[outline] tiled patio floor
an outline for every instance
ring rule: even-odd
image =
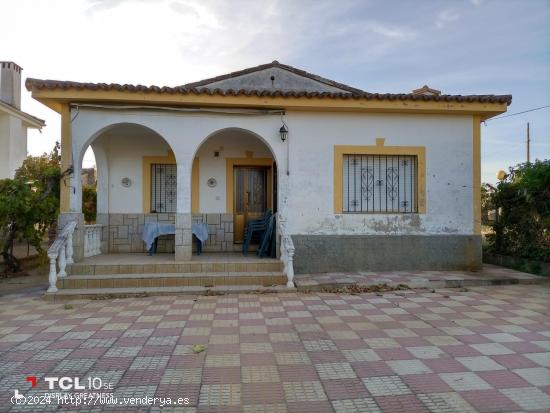
[[[327,293],[206,296],[194,297],[166,296],[96,301],[75,301],[66,307],[62,304],[44,302],[38,294],[10,295],[0,298],[0,411],[36,411],[34,407],[11,406],[10,400],[15,388],[28,396],[48,392],[43,376],[98,377],[114,385],[114,396],[188,397],[189,407],[151,411],[234,412],[453,412],[550,411],[550,287],[538,285],[475,287],[466,292],[456,290],[408,290],[389,293],[352,295]],[[91,406],[77,411],[149,411],[149,407],[121,407]],[[24,379],[31,374],[39,378],[35,389]],[[207,345],[207,350],[197,354],[192,350],[195,344]],[[56,410],[58,405],[49,405],[44,410]]]

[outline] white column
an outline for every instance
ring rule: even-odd
[[[178,158],[177,173],[177,209],[175,231],[176,229],[175,240],[175,257],[176,261],[189,261],[192,257],[191,203],[191,174],[192,158],[189,157],[182,160]]]

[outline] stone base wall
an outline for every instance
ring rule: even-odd
[[[175,224],[175,220],[176,214],[172,213],[134,214],[111,213],[102,215],[108,215],[107,220],[107,224],[103,231],[104,239],[108,239],[108,243],[107,248],[110,253],[146,252],[146,248],[142,238],[144,223],[153,222],[157,222]],[[164,235],[158,238],[157,252],[162,253],[174,253],[175,249],[174,235]],[[97,219],[98,224],[104,224],[105,218]]]
[[[192,214],[192,223],[207,223],[209,238],[203,245],[203,252],[226,252],[241,251],[241,245],[233,243],[234,237],[233,221],[234,219],[233,214],[225,214],[210,213],[206,214]],[[196,252],[196,243],[193,241],[193,251]]]
[[[362,271],[432,270],[475,270],[481,268],[482,259],[481,236],[469,235],[371,235],[358,236],[337,235],[292,235],[295,248],[294,265],[295,273],[351,272]]]
[[[146,249],[142,238],[144,222],[156,222],[176,224],[176,214],[172,213],[142,214],[134,214],[114,213],[106,214],[98,213],[96,223],[103,225],[101,249],[103,253],[145,253]],[[203,252],[224,252],[241,251],[241,245],[233,244],[233,214],[192,214],[192,223],[208,223],[209,238],[203,246]],[[157,253],[174,253],[176,249],[175,235],[164,235],[158,238]],[[196,252],[196,244],[193,240],[192,251]],[[185,220],[183,216],[188,214],[182,214],[182,224]],[[184,234],[188,239],[188,234]]]

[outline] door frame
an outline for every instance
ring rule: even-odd
[[[237,166],[252,167],[256,166],[267,167],[268,171],[268,183],[267,194],[268,198],[267,206],[273,210],[273,168],[274,158],[257,158],[247,157],[245,158],[226,158],[226,213],[230,214],[234,214],[234,167]]]

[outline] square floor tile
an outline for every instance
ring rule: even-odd
[[[461,393],[461,396],[473,406],[478,412],[516,412],[520,411],[520,407],[513,401],[497,390],[480,390],[478,391],[470,391]]]
[[[485,343],[483,344],[471,344],[470,346],[479,352],[484,355],[497,355],[512,354],[515,352],[499,343]]]
[[[287,413],[288,411],[285,403],[268,403],[266,404],[244,404],[242,407],[242,413]]]
[[[473,413],[477,412],[468,402],[457,393],[451,392],[418,394],[418,397],[429,410],[430,412],[437,413]]]
[[[397,376],[382,376],[376,377],[363,378],[363,382],[369,391],[373,396],[385,396],[398,395],[411,394],[411,391],[405,383]]]
[[[392,338],[380,337],[378,338],[371,338],[365,339],[365,341],[368,345],[370,347],[374,349],[378,349],[395,348],[401,347],[399,343],[395,340]]]
[[[431,373],[433,371],[427,367],[422,361],[418,360],[391,360],[386,362],[392,369],[395,373],[401,376],[403,375]]]
[[[308,351],[334,351],[338,350],[335,344],[332,340],[305,340],[307,341],[303,341],[304,348]]]
[[[283,387],[285,394],[285,399],[287,403],[298,402],[311,402],[328,400],[320,381],[297,381],[295,382],[283,382]]]
[[[315,367],[319,375],[322,380],[343,379],[352,378],[356,378],[357,376],[349,363],[341,362],[343,363],[323,363],[315,364]]]
[[[275,353],[275,357],[278,364],[281,365],[308,364],[312,363],[306,352],[284,352],[282,353]]]
[[[241,384],[202,384],[199,397],[199,406],[235,406],[241,404]]]
[[[499,391],[525,410],[538,410],[542,411],[550,409],[550,395],[546,394],[539,389],[532,387],[525,388],[503,389]]]
[[[450,387],[456,391],[482,390],[487,389],[491,389],[490,385],[473,372],[461,372],[457,373],[441,373],[440,375],[441,379],[445,381]]]
[[[550,369],[550,352],[547,352],[543,353],[535,353],[525,354],[524,356],[532,361],[537,364],[544,367],[549,367]]]
[[[463,364],[466,368],[472,371],[482,371],[499,370],[503,370],[506,368],[496,362],[491,358],[487,356],[476,356],[474,357],[457,357],[456,360]]]
[[[511,342],[517,342],[524,341],[518,337],[508,333],[492,333],[490,334],[481,334],[485,337],[490,340],[494,342],[502,343]]]
[[[422,359],[436,359],[441,357],[445,355],[445,352],[438,347],[434,346],[421,346],[417,347],[407,347],[406,350],[410,352],[414,357]]]
[[[543,386],[550,386],[550,369],[543,367],[537,367],[539,368],[534,368],[516,369],[512,371],[517,374],[523,378],[532,385],[540,387]]]
[[[158,369],[163,368],[167,365],[169,357],[167,356],[156,356],[152,357],[136,357],[128,369],[133,370],[154,370]]]
[[[373,361],[381,360],[377,353],[371,349],[353,349],[349,350],[342,350],[342,353],[349,362]]]
[[[247,366],[241,367],[241,378],[243,383],[252,383],[275,382],[280,382],[280,377],[276,366],[272,365],[262,365],[260,366]]]
[[[382,412],[376,403],[373,398],[359,398],[357,399],[350,399],[338,400],[332,401],[332,405],[334,409],[335,413],[380,413]]]

